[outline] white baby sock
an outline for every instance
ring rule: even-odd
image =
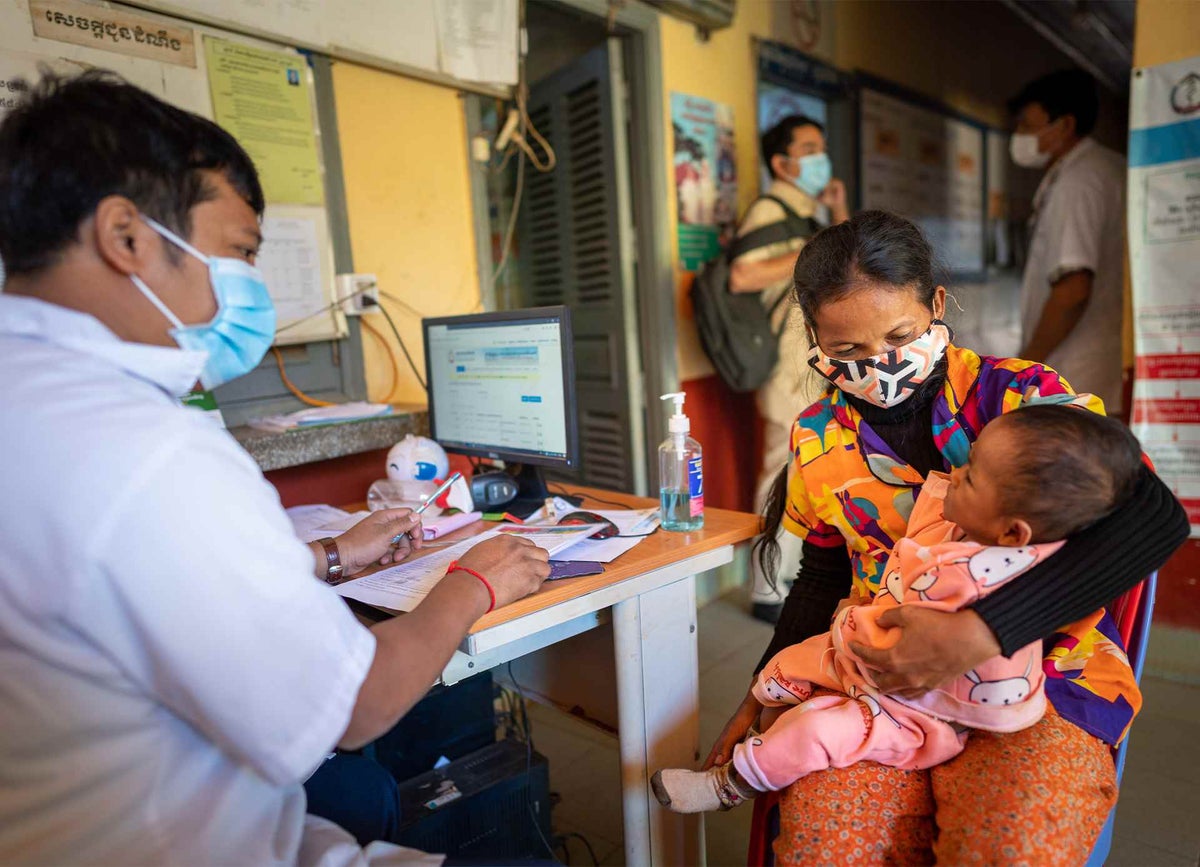
[[[691,813],[731,809],[759,793],[740,779],[731,763],[715,766],[707,771],[692,771],[684,769],[663,769],[652,775],[651,784],[655,795],[659,803],[676,813]]]

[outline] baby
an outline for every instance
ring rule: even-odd
[[[1045,712],[1041,641],[1028,645],[1009,658],[996,656],[951,682],[912,700],[881,693],[874,685],[870,671],[850,649],[850,641],[881,649],[897,640],[896,630],[879,626],[880,615],[899,604],[954,611],[974,603],[1055,552],[1066,537],[1103,516],[1134,490],[1142,453],[1134,436],[1120,422],[1069,406],[1034,405],[1001,416],[984,427],[965,465],[949,475],[931,473],[914,506],[905,537],[897,543],[886,565],[883,581],[872,603],[842,607],[834,617],[831,631],[786,648],[770,660],[757,678],[752,692],[764,708],[786,708],[762,734],[754,733],[735,747],[732,761],[703,772],[667,768],[653,775],[652,786],[659,803],[681,813],[728,809],[764,791],[777,790],[814,771],[868,760],[903,769],[921,769],[945,762],[961,752],[970,728],[1009,733],[1035,724]],[[813,696],[815,687],[839,693]]]

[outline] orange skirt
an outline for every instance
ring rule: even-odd
[[[872,763],[818,772],[801,779],[783,792],[780,807],[780,833],[774,844],[777,865],[977,864],[1040,867],[1084,864],[1116,800],[1115,766],[1108,746],[1050,710],[1036,726],[1007,735],[972,730],[963,754],[929,771],[903,771]]]

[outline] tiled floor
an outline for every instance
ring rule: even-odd
[[[1134,727],[1118,812],[1114,845],[1107,863],[1116,867],[1150,867],[1200,864],[1200,687],[1147,677],[1143,682],[1146,706]],[[586,836],[603,866],[623,864],[618,756],[615,738],[574,718],[545,707],[532,705],[530,711],[537,750],[550,758],[551,788],[562,796],[553,818],[558,833],[574,832]],[[704,608],[700,614],[701,748],[706,750],[744,693],[750,673],[770,638],[770,628],[750,618],[740,593],[729,594]],[[706,840],[709,865],[745,865],[750,809],[706,816]],[[572,865],[590,865],[591,859],[577,838],[568,842]]]

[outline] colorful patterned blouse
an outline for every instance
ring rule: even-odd
[[[881,439],[839,390],[831,388],[795,420],[791,440],[793,459],[783,526],[808,542],[823,547],[846,546],[849,550],[854,588],[865,598],[872,598],[879,587],[882,570],[895,543],[904,536],[911,511],[924,479]],[[933,436],[948,469],[965,464],[971,444],[990,419],[1029,403],[1072,404],[1103,414],[1102,402],[1092,395],[1077,395],[1053,369],[1023,360],[983,357],[953,344],[948,348],[946,382],[932,404]],[[1141,704],[1140,693],[1109,616],[1101,611],[1057,633],[1044,661],[1048,696],[1060,714],[1113,745],[1123,736]]]

